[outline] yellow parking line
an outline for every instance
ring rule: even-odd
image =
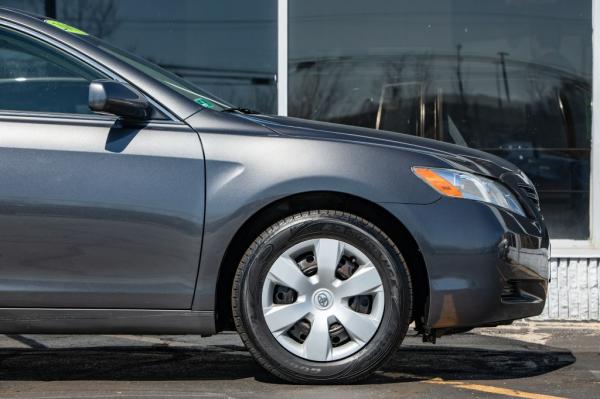
[[[504,388],[501,388],[493,386],[452,381],[445,381],[438,379],[423,381],[432,384],[449,385],[457,388],[475,391],[507,396],[515,398],[532,399],[566,399],[562,397],[540,394]]]

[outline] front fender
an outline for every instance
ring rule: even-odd
[[[352,195],[374,202],[386,202],[420,204],[433,203],[440,196],[415,177],[411,170],[412,165],[423,163],[418,154],[408,151],[385,147],[325,140],[293,138],[280,135],[262,126],[232,115],[201,111],[189,122],[199,133],[205,153],[206,165],[206,197],[205,228],[202,252],[193,309],[198,310],[214,310],[216,284],[220,265],[228,245],[242,225],[257,212],[277,200],[296,194],[315,191],[333,191]]]

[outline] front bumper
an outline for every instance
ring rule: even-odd
[[[540,314],[544,308],[547,292],[549,273],[548,265],[549,251],[549,240],[547,230],[541,221],[519,216],[495,206],[475,201],[443,197],[434,203],[426,205],[381,204],[401,221],[417,241],[426,265],[429,283],[429,299],[425,314],[425,327],[429,329],[459,328],[501,324],[515,320]]]

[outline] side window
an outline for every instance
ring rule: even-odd
[[[0,110],[79,114],[91,114],[88,105],[88,88],[90,80],[105,78],[102,74],[59,50],[38,40],[11,30],[0,28]]]

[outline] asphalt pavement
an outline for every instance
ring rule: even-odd
[[[515,325],[498,328],[476,329],[469,333],[441,338],[436,345],[422,343],[419,337],[408,337],[388,365],[362,384],[335,386],[296,386],[284,383],[263,371],[252,359],[235,333],[224,333],[208,338],[192,336],[60,335],[0,335],[0,398],[52,399],[57,398],[271,398],[284,399],[307,398],[313,399],[344,398],[517,398],[540,399],[557,398],[600,398],[600,323],[580,323],[520,322]]]

